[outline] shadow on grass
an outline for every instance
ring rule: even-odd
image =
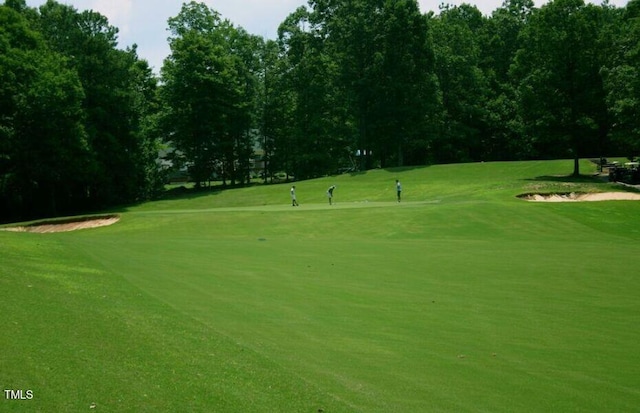
[[[406,172],[418,169],[422,169],[427,168],[432,166],[430,165],[415,165],[411,166],[393,167],[389,167],[383,168],[386,172],[397,173]]]
[[[169,189],[160,194],[156,199],[161,200],[172,200],[191,199],[195,199],[207,196],[220,194],[224,189],[236,188],[234,187],[224,187],[220,185],[205,187],[195,188],[197,187],[189,188],[185,186],[181,186]]]
[[[546,176],[540,176],[533,178],[528,178],[524,181],[548,182],[571,183],[580,183],[601,184],[609,182],[606,177],[595,175],[577,175],[579,176],[571,175],[550,175]]]
[[[266,182],[258,181],[247,184],[226,185],[216,184],[209,186],[203,186],[199,188],[191,187],[189,183],[185,183],[184,185],[174,186],[161,192],[154,197],[150,199],[114,206],[102,209],[98,209],[96,213],[124,213],[130,211],[130,209],[150,202],[157,201],[192,200],[196,200],[203,197],[216,196],[227,190],[254,187],[275,185],[284,184],[292,184],[297,181],[275,180],[272,182]]]
[[[217,195],[228,189],[234,189],[242,186],[228,186],[216,185],[210,187],[190,188],[183,186],[179,186],[164,190],[156,196],[149,200],[143,200],[111,207],[105,210],[106,213],[122,213],[127,212],[132,208],[149,202],[169,200],[193,200],[208,196]]]
[[[393,173],[398,173],[410,171],[429,167],[432,165],[416,165],[414,166],[392,167],[379,168],[375,168],[346,172],[343,174],[347,174],[352,177],[365,175],[369,172],[381,169],[386,172]],[[342,175],[340,174],[334,174],[337,175]]]

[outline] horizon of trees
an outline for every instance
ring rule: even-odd
[[[117,30],[99,13],[78,10],[51,0],[37,9],[26,7],[26,0],[6,0],[0,7],[0,222],[85,212],[150,199],[162,192],[166,171],[160,165],[157,152],[164,148],[173,167],[185,167],[198,187],[215,177],[230,185],[250,183],[250,160],[258,146],[263,152],[265,178],[281,171],[302,180],[342,170],[458,162],[575,158],[574,174],[579,174],[578,158],[612,155],[637,156],[640,146],[640,0],[631,0],[624,8],[587,4],[582,0],[554,0],[537,9],[531,0],[507,0],[488,17],[472,5],[442,5],[438,13],[421,14],[416,0],[314,0],[292,12],[280,25],[277,40],[265,40],[238,27],[201,2],[184,3],[179,14],[168,21],[170,53],[157,77],[133,47],[117,49]]]

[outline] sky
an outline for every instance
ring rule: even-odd
[[[119,29],[118,40],[120,49],[137,44],[139,57],[148,61],[154,72],[159,73],[163,61],[170,53],[168,42],[167,20],[177,15],[185,1],[179,0],[58,0],[59,3],[71,5],[80,11],[93,10],[107,17],[111,25]],[[293,12],[300,6],[307,5],[307,0],[200,0],[211,8],[220,13],[222,17],[243,28],[249,33],[271,39],[276,39],[278,26]],[[447,4],[458,5],[462,3],[474,4],[484,15],[489,15],[503,4],[503,0],[446,0]],[[442,0],[418,0],[421,10],[424,14],[430,11],[438,12]],[[38,7],[46,2],[46,0],[27,0],[28,7]],[[610,4],[623,8],[628,0],[610,0]],[[537,7],[541,6],[545,1],[534,0]],[[601,2],[596,0],[597,5]]]

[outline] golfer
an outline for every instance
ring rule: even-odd
[[[299,206],[298,202],[297,202],[295,190],[295,185],[291,187],[290,191],[292,203],[292,206]]]
[[[401,198],[402,186],[399,180],[396,180],[396,186],[397,198],[397,202],[401,202]]]
[[[333,193],[334,189],[336,188],[335,185],[333,185],[329,187],[327,191],[327,195],[329,202],[330,205],[332,205],[332,201]]]

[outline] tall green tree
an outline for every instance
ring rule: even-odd
[[[306,178],[326,174],[336,170],[340,161],[345,157],[345,146],[341,143],[345,137],[342,131],[340,116],[343,105],[339,105],[335,82],[337,68],[332,56],[327,51],[327,45],[321,25],[314,21],[309,10],[301,7],[289,16],[279,28],[279,41],[282,59],[288,69],[282,75],[280,85],[286,88],[285,94],[291,98],[290,117],[292,124],[289,130],[290,136],[282,135],[280,141],[285,152],[289,170],[299,178]]]
[[[480,47],[481,51],[480,66],[483,71],[488,83],[488,97],[485,110],[487,128],[482,137],[483,160],[517,160],[530,158],[532,154],[531,143],[523,133],[522,124],[517,108],[517,84],[510,75],[510,68],[514,61],[516,53],[521,47],[521,38],[520,34],[527,24],[530,17],[534,10],[534,4],[532,0],[506,0],[486,21],[483,34],[480,38]]]
[[[138,111],[141,107],[137,96],[140,77],[134,68],[139,60],[135,49],[118,50],[117,28],[110,25],[106,17],[92,11],[78,12],[75,8],[50,0],[40,8],[40,30],[53,49],[66,56],[79,77],[85,94],[83,109],[85,113],[85,125],[93,159],[92,168],[84,172],[89,184],[87,190],[93,206],[103,206],[142,199],[152,184],[147,180],[148,174],[140,171],[153,169],[152,160],[143,155],[150,143],[146,139],[155,139],[140,133],[140,120],[145,114]]]
[[[89,165],[89,149],[83,123],[82,101],[85,96],[77,74],[68,68],[64,58],[54,53],[46,53],[38,56],[32,56],[37,68],[37,72],[28,88],[17,95],[17,105],[19,109],[14,118],[14,124],[16,137],[14,161],[16,174],[20,177],[22,189],[31,189],[31,201],[25,208],[37,208],[31,213],[53,216],[76,209],[84,201],[81,196],[85,183],[84,175]]]
[[[613,122],[612,135],[615,146],[628,157],[640,156],[640,41],[640,0],[631,0],[624,11],[610,10],[607,11],[614,14],[613,23],[609,27],[608,34],[614,37],[615,51],[608,65],[603,71],[605,77],[606,101]]]
[[[375,98],[374,109],[375,116],[374,127],[376,141],[374,149],[381,166],[402,166],[406,163],[411,164],[423,164],[427,162],[432,136],[437,130],[441,108],[441,104],[435,71],[435,59],[430,28],[426,17],[421,14],[416,1],[411,0],[389,1],[384,2],[377,33],[379,37],[381,61],[379,88],[379,95]]]
[[[345,2],[337,0],[318,0],[309,2],[310,38],[321,45],[312,49],[322,51],[312,56],[323,56],[323,66],[314,61],[313,67],[321,67],[330,81],[322,86],[334,111],[332,119],[345,125],[337,132],[345,137],[340,144],[346,145],[350,154],[359,153],[361,168],[369,168],[375,165],[386,166],[425,162],[430,137],[429,125],[435,123],[434,109],[439,103],[433,67],[434,61],[430,34],[427,19],[420,12],[417,4],[414,0],[391,1],[386,0]]]
[[[260,130],[261,140],[260,144],[263,151],[263,157],[264,167],[263,176],[265,183],[272,179],[274,174],[280,171],[293,171],[293,161],[296,149],[292,141],[294,117],[294,98],[295,94],[289,84],[289,67],[286,55],[278,42],[270,40],[264,43],[262,58],[263,71],[260,77],[262,87],[260,111],[261,115]]]
[[[247,176],[246,163],[240,168],[241,163],[248,159],[253,146],[251,131],[254,121],[256,87],[254,78],[257,65],[258,44],[245,32],[237,29],[213,10],[201,3],[192,2],[183,5],[181,12],[169,21],[171,54],[167,59],[162,69],[163,82],[162,97],[167,110],[164,122],[166,139],[172,144],[188,166],[192,178],[198,187],[216,173],[224,180],[241,181]]]
[[[137,197],[141,199],[152,199],[164,190],[164,177],[162,176],[158,158],[161,145],[162,132],[160,128],[160,117],[161,107],[159,95],[158,79],[152,70],[147,61],[136,58],[136,47],[129,51],[134,57],[130,71],[131,86],[129,90],[133,113],[137,115],[131,119],[132,133],[134,138],[137,143],[136,150],[132,155],[132,159],[136,167],[134,172],[135,176],[131,179],[137,186]]]
[[[228,116],[229,127],[226,134],[229,149],[225,153],[225,161],[226,169],[232,172],[230,177],[233,183],[238,182],[242,184],[249,182],[250,176],[251,159],[257,144],[256,130],[259,117],[258,111],[260,62],[262,46],[262,39],[247,32],[241,28],[229,27],[228,41],[228,52],[231,57],[235,75],[233,81],[234,90]]]
[[[259,86],[258,123],[258,127],[260,135],[260,147],[262,151],[261,161],[263,166],[262,174],[265,184],[269,176],[276,172],[272,170],[276,143],[283,127],[286,122],[281,121],[284,106],[277,99],[278,91],[283,89],[278,87],[278,83],[282,75],[279,69],[281,67],[279,55],[279,48],[277,42],[273,40],[268,40],[262,43],[261,58],[260,57],[261,69],[258,74]]]
[[[539,157],[571,157],[575,159],[573,175],[579,175],[579,157],[584,156],[597,156],[593,149],[597,147],[599,129],[606,126],[601,123],[603,84],[601,74],[602,63],[598,53],[598,23],[596,6],[586,6],[582,0],[554,0],[532,15],[522,35],[523,44],[517,55],[513,70],[519,81],[520,109],[526,131],[532,138]]]
[[[153,101],[156,80],[147,63],[138,58],[135,46],[126,50],[117,49],[117,28],[110,26],[105,17],[92,11],[78,12],[75,8],[50,0],[38,9],[28,8],[23,0],[9,0],[2,8],[3,23],[0,28],[0,74],[2,78],[0,112],[0,190],[8,210],[23,212],[11,215],[21,218],[74,213],[131,201],[149,198],[159,186],[156,162],[157,141],[149,125],[157,108]]]
[[[378,51],[380,44],[376,36],[383,0],[367,1],[359,0],[346,2],[338,0],[313,0],[309,3],[313,10],[313,20],[317,27],[321,27],[328,43],[327,47],[337,64],[338,71],[336,83],[350,118],[345,122],[351,129],[352,143],[350,147],[360,156],[359,167],[363,169],[372,168],[375,159],[371,156],[375,144],[374,127],[376,115],[374,109],[376,97],[382,97],[379,91],[382,56]]]
[[[89,150],[83,123],[82,101],[85,97],[78,76],[63,56],[49,49],[40,35],[30,27],[30,23],[21,13],[28,10],[15,2],[12,7],[0,5],[0,126],[0,220],[33,218],[39,216],[49,216],[76,210],[75,201],[83,202],[80,196]]]
[[[452,162],[482,160],[485,151],[483,147],[483,137],[486,132],[486,110],[489,84],[481,67],[481,54],[479,37],[484,33],[485,19],[476,7],[464,4],[460,6],[443,6],[439,16],[432,18],[437,75],[443,103],[443,120],[442,127],[433,145],[436,160],[442,162]]]

